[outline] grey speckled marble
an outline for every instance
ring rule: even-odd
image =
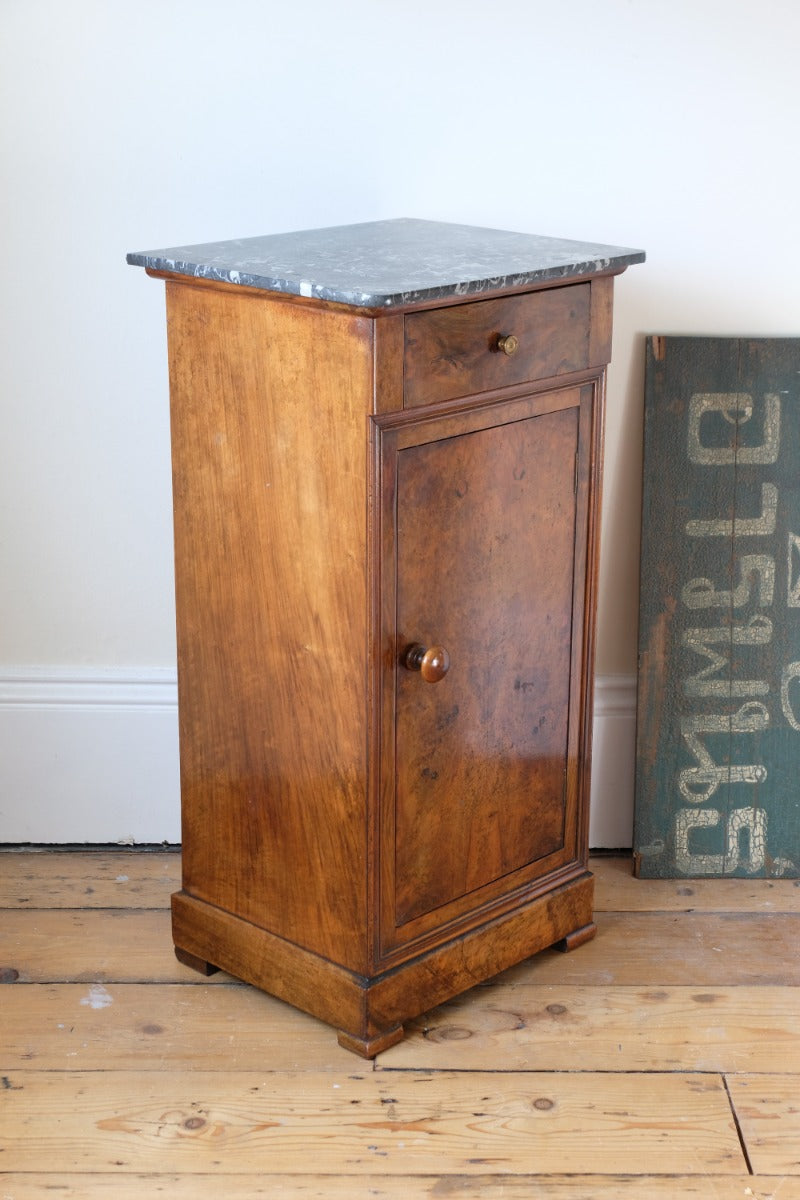
[[[368,308],[403,307],[442,299],[615,271],[645,260],[644,252],[634,249],[418,219],[397,219],[133,253],[126,255],[131,265]]]

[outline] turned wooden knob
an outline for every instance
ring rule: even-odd
[[[427,648],[420,644],[413,644],[407,648],[401,661],[407,670],[418,671],[426,682],[433,683],[440,681],[448,672],[450,665],[450,657],[448,652],[443,646],[434,646]]]
[[[519,342],[516,336],[512,334],[500,335],[497,342],[497,349],[510,357],[515,354],[519,347]]]

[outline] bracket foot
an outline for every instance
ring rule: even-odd
[[[205,976],[209,976],[218,972],[219,968],[183,949],[175,945],[175,954],[178,961],[190,968]]]
[[[400,1025],[392,1029],[378,1034],[373,1037],[361,1038],[340,1030],[338,1034],[338,1042],[344,1048],[366,1059],[372,1059],[378,1054],[401,1041],[404,1035],[404,1026]]]
[[[569,934],[564,938],[554,944],[552,948],[562,952],[569,952],[591,940],[597,935],[597,927],[594,922],[590,922]]]

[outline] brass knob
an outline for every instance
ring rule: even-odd
[[[434,646],[427,648],[420,644],[413,644],[407,648],[402,657],[402,663],[405,668],[411,671],[419,671],[422,677],[426,682],[433,683],[440,681],[448,672],[450,665],[450,657],[448,652],[443,646]]]
[[[508,356],[514,355],[517,351],[519,347],[519,342],[516,336],[512,334],[500,335],[497,342],[497,349]]]

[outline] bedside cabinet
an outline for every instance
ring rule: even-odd
[[[221,968],[333,1024],[343,1045],[369,1058],[403,1037],[403,1022],[548,946],[574,947],[593,935],[592,879],[587,867],[594,626],[605,368],[610,356],[613,277],[645,256],[638,251],[416,220],[398,220],[128,255],[166,283],[172,429],[184,886],[173,898],[173,935],[179,959],[204,972]]]

